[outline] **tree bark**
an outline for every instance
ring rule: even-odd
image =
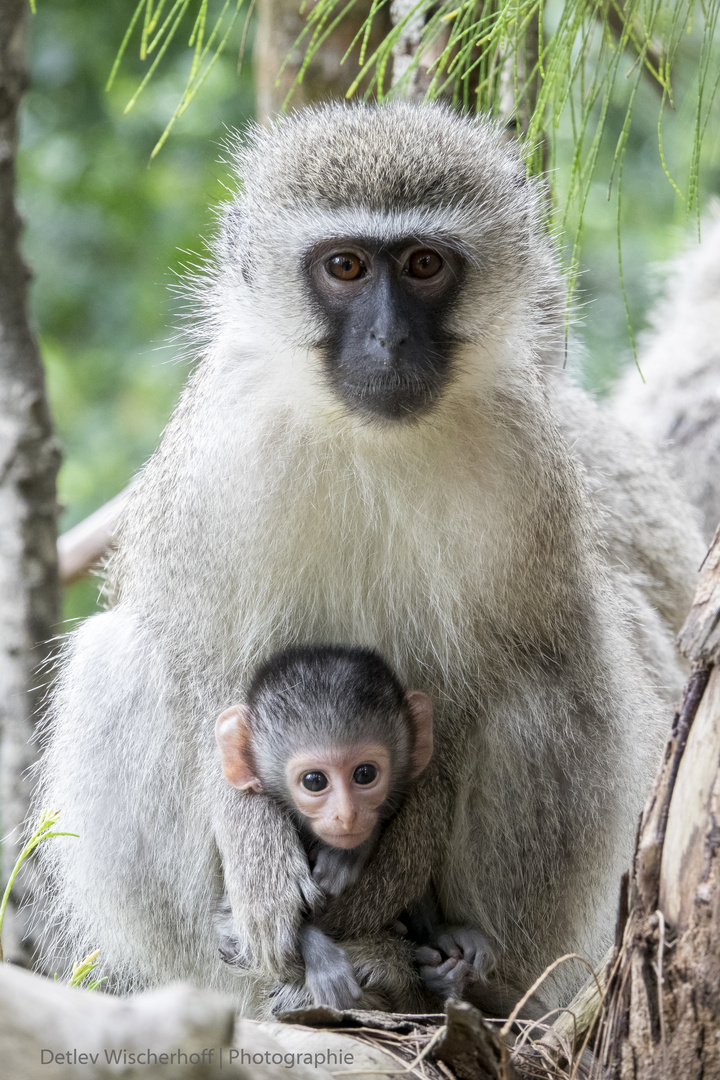
[[[43,697],[43,668],[50,654],[49,638],[57,631],[59,616],[56,543],[57,509],[55,484],[60,454],[53,436],[39,351],[28,321],[27,292],[29,274],[19,250],[21,223],[15,202],[18,108],[28,79],[23,61],[28,0],[0,0],[0,812],[2,816],[2,879],[6,882],[19,850],[21,828],[28,809],[30,782],[26,771],[36,757],[37,747],[29,745]],[[5,958],[21,961],[29,958],[28,946],[21,943],[23,929],[14,913],[15,903],[25,897],[32,884],[32,874],[24,875],[4,925]]]
[[[703,566],[694,604],[679,637],[680,648],[693,663],[693,671],[675,719],[663,765],[642,817],[626,916],[621,922],[622,941],[615,956],[601,1025],[600,1058],[611,1080],[663,1080],[670,1077],[698,1080],[720,1077],[720,762],[720,528]]]
[[[256,40],[253,54],[258,118],[265,122],[278,113],[290,94],[289,104],[295,109],[307,104],[343,98],[359,71],[359,45],[355,45],[345,62],[341,63],[371,8],[371,0],[359,0],[328,37],[304,73],[302,82],[292,88],[302,64],[307,37],[297,48],[295,44],[306,23],[305,14],[300,13],[301,0],[258,0],[258,20]],[[375,14],[366,52],[368,58],[391,27],[386,5]],[[364,87],[362,83],[357,95],[361,97]]]

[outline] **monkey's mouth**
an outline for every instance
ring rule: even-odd
[[[449,380],[449,365],[445,363],[432,370],[418,370],[410,365],[391,365],[369,372],[361,365],[352,367],[328,364],[326,368],[334,392],[350,411],[371,420],[408,421],[416,420],[429,412],[440,398]]]

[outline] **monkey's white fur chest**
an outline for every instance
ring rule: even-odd
[[[424,667],[431,683],[467,679],[459,667],[482,663],[481,648],[468,649],[468,641],[478,642],[478,622],[507,622],[508,578],[517,571],[518,546],[532,539],[531,507],[526,504],[527,477],[506,467],[515,448],[485,426],[472,409],[458,409],[438,423],[419,424],[402,432],[365,428],[337,413],[314,426],[298,422],[293,409],[273,407],[263,391],[245,398],[240,415],[219,414],[228,436],[214,462],[184,446],[184,468],[190,472],[182,505],[169,504],[169,530],[189,542],[155,562],[167,575],[151,582],[138,580],[134,594],[162,618],[180,653],[190,633],[194,652],[201,641],[210,663],[234,679],[274,648],[289,642],[318,641],[364,644],[383,650],[406,676]],[[194,595],[189,598],[176,590],[180,560],[191,562],[194,576],[182,582]]]

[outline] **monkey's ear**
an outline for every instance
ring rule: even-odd
[[[433,708],[431,699],[424,692],[412,690],[406,693],[406,698],[411,714],[414,731],[414,745],[410,769],[411,778],[418,776],[428,764],[432,756],[433,750]]]
[[[224,775],[231,785],[241,790],[263,791],[260,779],[256,776],[250,753],[251,735],[248,722],[249,712],[247,705],[241,704],[233,706],[226,710],[218,717],[215,727],[215,737],[221,753]]]

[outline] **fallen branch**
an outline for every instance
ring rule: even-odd
[[[132,486],[131,484],[116,496],[74,527],[58,538],[58,555],[60,583],[65,587],[79,580],[100,564],[110,549],[118,526],[125,503]]]

